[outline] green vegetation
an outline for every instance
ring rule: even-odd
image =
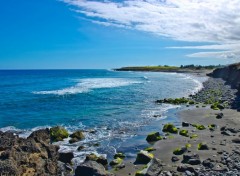
[[[176,66],[160,65],[156,66],[134,66],[124,67],[117,69],[114,70],[119,71],[187,71],[204,70],[208,69],[212,70],[213,69],[223,67],[220,65],[211,65],[207,66],[195,65],[181,65],[180,67]]]
[[[124,67],[117,69],[114,70],[121,71],[175,71],[179,70],[179,67],[173,66],[163,65],[165,66],[158,65],[160,66],[138,66],[128,67]]]
[[[199,70],[204,69],[208,69],[212,70],[212,69],[224,67],[221,65],[210,65],[206,66],[196,65],[190,64],[192,65],[181,65],[180,68],[185,69],[183,68],[188,69],[194,69]]]
[[[189,137],[188,130],[182,129],[184,130],[180,130],[179,134],[186,137]]]
[[[165,132],[173,133],[177,134],[178,132],[178,130],[173,124],[169,123],[167,124],[165,124],[162,131]]]

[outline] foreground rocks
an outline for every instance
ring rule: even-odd
[[[75,176],[114,176],[114,174],[107,172],[103,166],[94,161],[85,161],[85,162],[78,166],[75,171]]]
[[[61,167],[59,167],[60,162],[58,160],[59,156],[58,151],[59,147],[54,145],[50,144],[50,129],[43,129],[34,132],[26,139],[20,138],[12,133],[8,132],[0,132],[0,173],[3,175],[51,175],[53,176],[61,174],[65,171],[60,170]],[[66,172],[62,174],[67,174]]]

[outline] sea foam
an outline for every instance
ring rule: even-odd
[[[114,78],[93,78],[89,79],[80,79],[76,85],[70,87],[57,90],[43,91],[35,91],[32,93],[37,94],[52,94],[57,95],[74,94],[85,93],[93,90],[94,89],[107,88],[111,88],[124,86],[128,86],[134,84],[138,84],[142,83],[141,81],[131,80],[133,79]]]

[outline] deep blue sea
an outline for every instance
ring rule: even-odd
[[[134,151],[148,144],[144,140],[148,132],[152,131],[159,130],[163,121],[171,120],[177,123],[174,113],[177,106],[167,105],[157,105],[153,102],[158,99],[173,97],[173,98],[186,96],[195,92],[202,88],[202,82],[205,78],[182,74],[172,73],[136,72],[119,72],[108,70],[1,70],[0,75],[0,130],[6,131],[9,130],[14,131],[21,136],[25,137],[35,130],[41,128],[59,125],[65,126],[70,132],[81,129],[86,131],[86,140],[73,144],[69,144],[67,140],[59,143],[62,151],[70,150],[74,151],[76,161],[82,160],[85,154],[91,152],[96,152],[100,154],[106,154],[110,159],[115,151],[124,151],[129,156],[134,155]],[[81,145],[89,146],[83,152],[77,152],[76,148]],[[87,130],[96,130],[96,133],[88,133]],[[100,146],[90,145],[96,143],[100,144]]]

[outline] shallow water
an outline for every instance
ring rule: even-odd
[[[2,131],[12,130],[18,133],[23,137],[29,135],[33,131],[40,128],[61,125],[65,126],[70,132],[79,129],[87,130],[92,129],[97,130],[94,134],[86,132],[86,140],[70,145],[67,140],[60,143],[62,151],[71,150],[75,152],[77,162],[81,161],[86,153],[91,152],[105,153],[110,157],[118,150],[129,152],[130,157],[137,148],[147,144],[142,139],[146,136],[147,132],[159,129],[164,118],[168,120],[177,121],[172,117],[170,117],[174,110],[167,112],[168,110],[177,107],[170,105],[157,105],[153,102],[157,99],[173,97],[173,98],[186,96],[195,92],[202,88],[201,82],[206,78],[195,77],[188,75],[172,73],[132,72],[118,72],[105,70],[16,70],[14,71],[0,71],[0,127]],[[76,149],[80,144],[99,143],[99,147],[93,146],[82,152],[77,152]],[[155,115],[161,115],[161,117],[152,117]],[[134,143],[139,145],[131,145]]]

